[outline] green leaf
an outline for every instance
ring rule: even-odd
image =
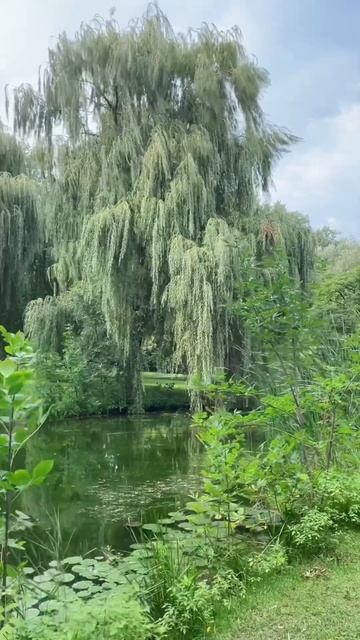
[[[63,564],[72,565],[76,565],[82,562],[83,558],[80,556],[72,556],[67,558],[66,557],[63,561]]]
[[[30,619],[39,616],[39,610],[35,608],[30,608],[26,610],[26,619]]]
[[[7,566],[7,576],[16,579],[19,575],[19,571],[17,567],[9,564]],[[2,577],[3,573],[3,564],[4,563],[0,562],[0,574]]]
[[[16,430],[15,434],[15,438],[16,444],[21,444],[28,438],[29,434],[29,433],[28,429],[24,428],[20,428]],[[1,447],[1,443],[0,445]]]
[[[55,560],[53,560],[49,562],[49,567],[59,569],[57,570],[62,570],[61,569],[63,562],[61,561]],[[59,568],[60,566],[60,569]]]
[[[0,449],[4,447],[5,448],[9,447],[8,446],[9,439],[7,435],[5,433],[4,435],[0,435]]]
[[[26,384],[32,376],[32,372],[25,370],[19,370],[21,371],[16,371],[7,376],[5,383],[7,388],[10,395],[15,395],[21,392]]]
[[[0,491],[9,491],[13,490],[13,485],[5,479],[1,479],[3,480],[0,480]]]
[[[66,583],[72,582],[74,579],[74,575],[70,573],[61,573],[55,576],[54,579],[55,582]]]
[[[37,575],[33,578],[34,582],[41,584],[42,583],[49,583],[49,579],[48,575],[42,574],[38,574],[40,575]]]
[[[158,520],[158,523],[164,525],[171,525],[176,523],[175,519],[167,517],[168,518],[163,518]]]
[[[159,525],[161,524],[155,523],[148,523],[150,524],[146,524],[142,525],[142,528],[147,531],[150,531],[154,533],[160,533],[165,531],[166,529],[166,527]]]
[[[7,359],[0,361],[0,373],[6,378],[15,372],[16,372],[17,367],[14,361],[9,358],[5,358]]]
[[[57,611],[63,607],[63,603],[59,602],[55,600],[47,600],[45,601],[40,603],[39,606],[39,610],[44,613],[49,613]]]
[[[8,396],[10,395],[5,395],[0,397],[0,414],[4,413],[8,416],[10,416],[12,406],[12,402],[10,397]]]
[[[10,343],[12,338],[14,335],[6,330],[6,328],[2,325],[0,325],[0,333],[3,337],[6,342],[9,343]]]
[[[201,513],[205,513],[208,509],[208,505],[205,504],[199,501],[195,502],[194,500],[194,502],[190,502],[186,503],[186,508],[194,512],[199,514]]]
[[[54,462],[53,460],[42,460],[37,464],[32,473],[32,483],[36,485],[42,483],[53,468]]]
[[[73,589],[78,590],[85,590],[89,589],[92,585],[93,584],[91,581],[87,580],[82,580],[84,581],[79,581],[75,583],[72,585]]]
[[[9,481],[10,482],[16,486],[21,487],[28,485],[31,481],[31,476],[29,472],[25,469],[19,469],[14,472],[10,472],[6,475]]]

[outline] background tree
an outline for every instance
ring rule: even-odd
[[[90,299],[99,301],[108,332],[115,339],[127,376],[127,394],[135,409],[142,405],[140,376],[143,343],[150,335],[172,352],[174,366],[208,381],[216,367],[238,368],[242,363],[231,357],[231,346],[247,342],[240,325],[233,321],[228,306],[251,261],[258,261],[276,242],[283,246],[285,259],[303,282],[308,276],[312,250],[308,225],[301,219],[258,208],[258,194],[269,186],[273,164],[296,138],[266,121],[260,106],[261,93],[268,82],[268,74],[246,55],[238,29],[222,32],[206,25],[178,36],[157,6],[151,4],[145,17],[122,31],[113,18],[83,26],[73,39],[62,33],[55,48],[49,52],[49,65],[40,73],[39,92],[26,85],[14,91],[14,126],[16,133],[35,135],[46,152],[42,169],[49,179],[45,202],[47,235],[52,238],[54,265],[52,273],[59,298],[80,279],[85,283]],[[27,323],[33,335],[49,313],[53,318],[57,303],[50,299],[33,304]],[[65,134],[61,143],[53,133],[60,128]]]
[[[7,133],[2,127],[0,122],[0,301],[0,321],[13,329],[22,326],[24,308],[27,302],[35,296],[43,294],[45,279],[45,266],[43,252],[43,244],[44,240],[38,208],[39,186],[29,175],[28,159],[24,149],[15,138]]]

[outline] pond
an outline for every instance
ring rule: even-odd
[[[34,560],[44,561],[57,552],[61,555],[84,554],[92,550],[110,547],[118,552],[128,549],[141,522],[151,522],[184,504],[190,494],[196,491],[200,484],[201,448],[190,426],[190,416],[166,414],[142,417],[96,418],[84,420],[72,420],[47,426],[27,447],[25,464],[30,469],[41,459],[54,458],[54,469],[44,485],[24,494],[21,509],[34,518],[37,524],[31,535],[30,552]]]

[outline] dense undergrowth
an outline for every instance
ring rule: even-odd
[[[199,640],[214,635],[227,610],[230,620],[234,606],[239,607],[247,592],[288,566],[308,558],[334,553],[345,529],[356,529],[360,526],[359,408],[360,360],[359,351],[360,339],[355,321],[345,332],[331,321],[318,290],[306,293],[284,272],[271,286],[259,287],[250,304],[237,305],[233,310],[250,329],[255,343],[261,344],[260,361],[251,380],[220,377],[209,386],[194,380],[195,389],[205,410],[194,416],[194,431],[206,450],[202,490],[190,498],[183,510],[171,513],[160,521],[143,525],[142,538],[136,541],[128,557],[101,551],[97,557],[56,558],[46,570],[38,571],[17,560],[6,573],[6,609],[2,637],[12,640],[52,639],[87,640],[91,638]],[[3,489],[4,499],[11,493],[25,490],[33,475],[11,476],[12,470]],[[6,359],[2,365],[3,398],[9,383]],[[248,450],[248,433],[256,434],[259,446]],[[4,334],[11,342],[27,345],[23,337]],[[19,360],[20,369],[31,371],[31,362]],[[12,362],[20,357],[12,348],[7,359]],[[249,407],[245,412],[232,409],[236,405]],[[12,403],[19,391],[14,387]],[[8,561],[12,551],[7,545]],[[18,521],[19,515],[9,514]]]

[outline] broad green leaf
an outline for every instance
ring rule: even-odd
[[[26,613],[25,618],[28,619],[34,618],[38,616],[39,616],[39,610],[35,608],[30,608],[26,610]]]
[[[42,483],[53,468],[54,462],[53,460],[42,460],[37,464],[32,473],[32,483],[36,485]]]
[[[154,533],[160,533],[165,531],[167,529],[164,527],[157,523],[149,523],[151,524],[146,524],[142,525],[142,528],[147,531],[150,531]]]
[[[180,521],[184,520],[184,513],[180,512],[181,511],[178,511],[174,512],[169,512],[169,517],[170,517],[176,521]]]
[[[12,578],[18,578],[19,574],[19,571],[17,567],[13,565],[9,565],[8,563],[7,568],[7,575]]]
[[[158,520],[158,523],[164,525],[171,525],[176,523],[174,522],[176,522],[174,518],[171,518],[167,517],[169,518],[163,518]]]
[[[10,343],[14,334],[10,333],[3,325],[0,325],[0,333],[3,337],[6,342],[9,343]]]
[[[201,513],[205,513],[208,509],[208,505],[205,504],[199,501],[195,502],[190,502],[186,503],[186,508],[194,512],[199,514]]]
[[[0,436],[0,449],[3,448],[7,448],[8,446],[9,441],[9,437],[5,434],[1,435]]]
[[[0,361],[0,373],[6,378],[15,372],[16,372],[17,366],[14,361],[8,358],[4,360]]]
[[[6,414],[7,417],[9,417],[11,413],[12,403],[12,401],[9,395],[5,395],[0,397],[0,414]]]
[[[50,567],[58,569],[60,571],[61,571],[63,562],[61,561],[55,560],[53,560],[49,562],[49,565]]]
[[[66,558],[62,561],[64,563],[62,564],[72,565],[76,565],[82,562],[83,558],[80,556],[73,556]]]
[[[60,573],[54,577],[54,581],[56,582],[63,583],[68,583],[73,581],[74,579],[74,575],[70,573]]]
[[[8,546],[14,549],[23,550],[25,543],[24,541],[20,541],[16,539],[12,538],[11,537],[8,541]]]
[[[39,606],[39,610],[43,613],[51,613],[63,608],[64,604],[60,602],[55,600],[44,600],[46,601],[40,603]]]
[[[28,429],[24,428],[18,428],[20,429],[16,429],[15,436],[16,445],[17,444],[21,444],[28,438],[29,434],[29,433]]]
[[[9,472],[7,475],[8,480],[13,484],[16,486],[21,487],[27,485],[31,482],[31,476],[29,472],[25,469],[19,469],[14,472]]]
[[[192,514],[188,516],[188,521],[191,523],[195,525],[203,526],[209,523],[210,519],[207,514],[199,513],[195,513],[197,514]]]
[[[9,491],[13,490],[13,486],[10,482],[5,479],[1,479],[3,480],[0,480],[0,491]]]
[[[82,580],[84,581],[79,581],[73,584],[72,587],[73,589],[78,590],[85,590],[89,589],[92,585],[93,584],[91,581],[87,580]]]
[[[48,583],[49,581],[49,576],[44,574],[41,574],[37,575],[33,578],[34,582],[41,584],[42,583]]]
[[[19,370],[21,371],[16,371],[7,376],[5,383],[7,388],[10,395],[15,395],[21,392],[26,384],[32,377],[32,372],[24,370]]]

